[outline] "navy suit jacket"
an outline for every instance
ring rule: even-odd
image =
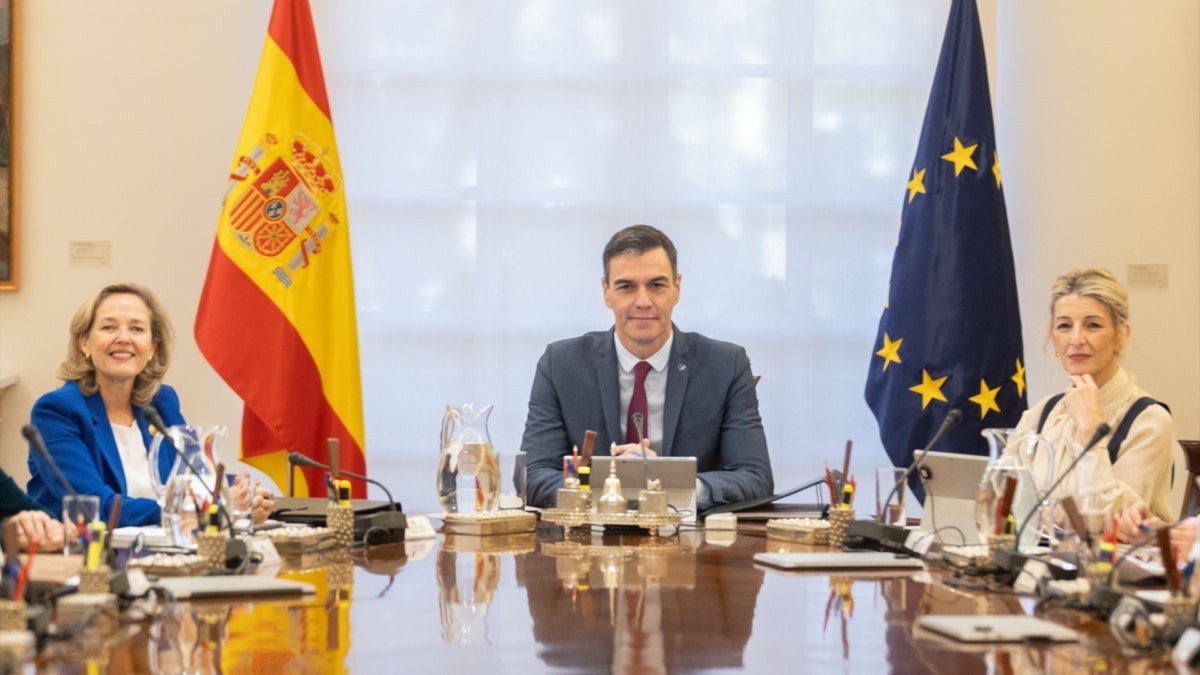
[[[84,396],[75,382],[67,382],[61,387],[42,396],[34,405],[31,416],[55,461],[78,494],[99,496],[101,518],[106,520],[111,510],[114,495],[126,493],[124,469],[113,432],[100,393]],[[48,463],[34,448],[30,446],[28,461],[31,477],[26,490],[32,499],[57,517],[61,517],[63,495],[68,494]],[[161,519],[160,505],[152,498],[127,498],[123,496],[119,526],[158,525]],[[168,425],[185,424],[176,392],[171,386],[162,385],[152,403]],[[175,451],[168,446],[160,451],[158,460],[160,479],[165,481],[175,460]],[[135,406],[134,415],[148,449],[151,444],[149,425],[141,408]]]
[[[761,498],[773,493],[773,477],[748,357],[742,347],[694,333],[684,333],[673,327],[674,337],[668,366],[661,456],[696,456],[698,476],[708,487],[713,505]],[[622,439],[618,365],[613,329],[551,343],[537,363],[521,450],[527,452],[527,500],[533,506],[552,507],[562,483],[562,457],[583,444],[585,430],[598,431],[594,454],[608,455],[611,442]]]

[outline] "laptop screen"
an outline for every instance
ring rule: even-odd
[[[593,495],[603,495],[604,484],[610,473],[611,467],[615,462],[617,478],[621,481],[623,498],[637,500],[639,490],[645,489],[647,479],[659,479],[662,489],[668,492],[668,505],[684,513],[686,521],[694,521],[696,510],[695,494],[697,466],[695,457],[656,457],[643,459],[639,457],[624,457],[592,456],[591,461],[591,475],[590,484]]]

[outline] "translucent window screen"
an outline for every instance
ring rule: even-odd
[[[314,13],[348,193],[360,331],[368,462],[373,476],[389,483],[414,512],[434,504],[434,470],[442,410],[447,403],[495,403],[489,431],[499,451],[518,450],[535,363],[549,341],[611,326],[600,285],[602,246],[616,229],[641,221],[662,228],[678,245],[684,288],[674,319],[680,328],[739,343],[750,353],[778,487],[794,484],[839,463],[846,438],[854,439],[860,476],[887,462],[862,393],[895,245],[902,201],[947,16],[949,0],[677,0],[646,2],[619,0],[361,0],[315,3]]]

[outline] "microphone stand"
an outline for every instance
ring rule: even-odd
[[[380,482],[364,475],[342,469],[340,473],[344,476],[370,483],[380,488],[385,494],[390,504],[390,510],[395,511],[399,510],[396,502],[387,488]],[[288,456],[288,463],[292,466],[308,466],[320,469],[329,470],[329,467],[296,452],[291,452]]]
[[[906,527],[883,523],[885,509],[873,519],[851,521],[847,527],[845,540],[847,548],[862,548],[908,554],[914,553],[907,546],[909,531]],[[956,408],[948,412],[941,425],[926,446],[926,450],[933,447],[942,436],[961,421],[962,412]],[[887,505],[900,489],[907,489],[907,480],[914,470],[921,465],[924,455],[919,459],[914,459],[883,502]],[[837,507],[832,503],[830,509]]]
[[[374,479],[342,469],[340,473],[345,476],[368,482],[381,488],[387,496],[390,506],[388,511],[364,515],[355,514],[355,537],[369,545],[372,534],[381,534],[376,542],[382,544],[403,541],[407,523],[406,516],[399,509],[397,504],[386,487]],[[329,471],[329,467],[297,452],[288,453],[289,473],[292,465],[308,466]]]
[[[1086,445],[1028,512],[1017,531],[1012,549],[997,549],[993,557],[993,565],[998,568],[1003,575],[1010,575],[1014,578],[1007,580],[1010,585],[1017,575],[1031,556],[1020,553],[1020,541],[1026,527],[1040,511],[1045,503],[1063,481],[1111,429],[1109,424],[1102,422],[1096,429]],[[1074,578],[1074,574],[1069,570],[1053,565],[1049,567],[1055,579],[1067,579]]]
[[[64,486],[69,495],[76,498],[79,496],[73,486],[63,473],[51,454],[42,437],[39,430],[32,424],[28,424],[22,427],[22,434],[34,447],[37,452],[45,459],[55,476],[62,486]]]

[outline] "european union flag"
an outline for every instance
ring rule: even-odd
[[[912,171],[908,181],[886,305],[881,318],[865,390],[866,399],[878,421],[883,445],[896,466],[910,465],[914,449],[923,448],[951,409],[962,410],[963,421],[946,435],[935,450],[985,455],[988,447],[979,431],[988,427],[1014,427],[1027,406],[1021,330],[1015,274],[994,131],[984,50],[975,0],[954,0],[951,10]],[[913,485],[918,497],[923,498],[923,489]]]

